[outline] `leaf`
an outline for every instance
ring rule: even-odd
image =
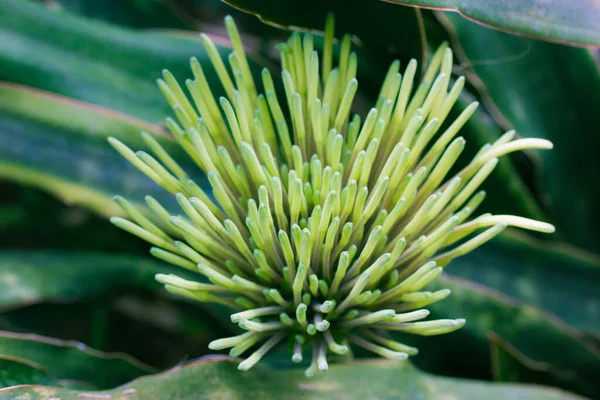
[[[508,3],[491,0],[384,0],[393,3],[446,11],[455,11],[467,19],[491,28],[545,40],[579,46],[600,46],[600,6],[595,0],[582,0],[574,2],[567,2],[558,0],[550,1],[537,1],[515,0]]]
[[[301,1],[287,0],[283,1],[277,0],[256,1],[250,0],[222,0],[243,11],[254,14],[264,22],[268,24],[290,29],[305,29],[323,31],[326,17],[330,13],[334,13],[336,21],[336,37],[340,38],[347,33],[356,35],[370,52],[392,52],[394,57],[415,58],[421,59],[424,57],[426,41],[419,11],[410,8],[398,7],[379,1],[370,1],[367,7],[363,0],[348,0],[341,2],[337,0],[319,0]]]
[[[32,187],[20,186],[13,182],[3,181],[0,184],[0,193],[2,193],[2,206],[0,210],[0,236],[2,240],[0,246],[6,249],[25,249],[34,247],[43,249],[87,251],[120,252],[146,255],[148,251],[147,243],[132,235],[121,230],[115,229],[113,225],[107,223],[105,218],[81,207],[71,207],[47,193]]]
[[[557,375],[549,364],[534,361],[526,357],[515,348],[494,333],[489,333],[489,337],[492,359],[492,369],[494,376],[494,380],[500,382],[520,382],[524,381],[541,383],[544,382],[551,385],[558,380],[565,379]]]
[[[208,343],[216,339],[239,333],[228,319],[222,322],[213,316],[218,311],[166,296],[163,291],[155,293],[132,293],[100,297],[78,299],[74,302],[64,303],[41,303],[0,313],[0,330],[26,334],[33,332],[39,335],[61,339],[74,340],[85,343],[101,351],[117,351],[126,353],[149,365],[161,368],[170,368],[188,359],[203,356],[210,352]],[[223,313],[227,318],[230,314]]]
[[[186,29],[192,31],[200,30],[206,33],[219,35],[223,34],[222,26],[219,21],[227,15],[232,15],[243,32],[244,39],[248,39],[247,34],[250,29],[253,34],[263,38],[271,33],[282,34],[280,29],[269,27],[262,23],[253,16],[234,9],[220,0],[205,0],[199,1],[191,0],[106,0],[100,1],[78,0],[37,0],[38,3],[43,3],[50,8],[60,9],[71,13],[125,27],[139,29]]]
[[[84,252],[34,251],[2,251],[0,255],[0,280],[3,288],[0,292],[0,310],[4,310],[41,302],[62,302],[114,293],[144,289],[158,289],[162,286],[153,279],[156,273],[172,273],[192,279],[200,279],[200,275],[169,264],[141,257]]]
[[[128,356],[117,353],[103,353],[88,347],[81,343],[72,341],[64,341],[31,334],[22,334],[0,331],[0,355],[19,358],[35,363],[46,370],[58,379],[65,380],[75,380],[89,383],[98,388],[103,389],[119,385],[138,377],[155,371],[151,368]]]
[[[176,266],[144,257],[83,252],[39,251],[2,251],[0,255],[0,309],[3,313],[0,317],[0,329],[23,332],[35,332],[53,336],[74,338],[100,346],[94,335],[94,317],[98,312],[111,313],[111,319],[118,319],[120,325],[132,332],[139,326],[147,326],[140,335],[149,336],[148,331],[152,328],[165,334],[185,336],[194,348],[200,348],[205,355],[207,343],[220,335],[226,335],[236,331],[229,318],[230,310],[215,304],[191,303],[174,296],[166,297],[161,285],[153,279],[157,273],[175,274],[189,280],[204,281],[201,275]],[[110,335],[109,339],[118,343],[111,348],[121,349],[126,336],[100,321],[100,335]],[[44,303],[75,303],[73,307],[53,308]],[[163,297],[149,296],[149,290],[158,292]],[[23,311],[9,313],[5,311],[24,307]],[[79,320],[81,325],[71,327],[73,319]],[[172,361],[168,366],[178,361],[168,357],[163,358]],[[36,308],[27,307],[38,303]],[[180,349],[183,354],[187,349]]]
[[[10,357],[0,356],[0,388],[25,384],[55,385],[54,380],[49,377],[46,371],[40,366],[32,362],[14,357]]]
[[[47,93],[13,84],[0,83],[0,178],[14,181],[46,190],[72,204],[80,204],[106,216],[121,214],[120,210],[112,200],[113,194],[120,194],[139,202],[145,195],[151,195],[161,201],[173,204],[173,199],[164,190],[141,174],[105,142],[108,136],[120,138],[133,146],[142,145],[139,133],[143,130],[156,133],[161,131],[159,127],[110,110]],[[182,160],[182,151],[169,140],[156,136],[175,158]],[[196,167],[191,167],[188,161],[188,168],[198,183],[203,184],[206,180]]]
[[[512,232],[501,236],[475,251],[456,260],[448,266],[448,273],[474,281],[499,291],[524,303],[552,313],[578,329],[600,334],[600,298],[596,295],[600,282],[600,258],[559,242],[546,242],[537,240],[521,233]]]
[[[6,251],[0,253],[0,329],[21,332],[35,332],[49,336],[81,340],[103,350],[110,348],[135,352],[136,356],[144,360],[158,360],[156,365],[171,366],[190,354],[199,355],[206,354],[208,341],[236,333],[236,326],[231,324],[229,309],[219,305],[186,301],[179,297],[168,295],[154,278],[157,273],[175,274],[189,280],[204,281],[204,277],[192,271],[146,257],[106,254],[90,252],[40,251]],[[174,335],[180,338],[168,354],[153,356],[154,349],[149,343],[172,343]],[[143,338],[148,347],[140,346],[137,338]],[[104,347],[104,338],[111,343],[109,347]],[[136,341],[129,338],[136,332]]]
[[[427,290],[451,289],[452,294],[444,301],[428,306],[433,318],[465,318],[467,322],[465,326],[452,334],[424,338],[404,337],[405,341],[418,346],[421,352],[413,360],[419,366],[435,373],[454,375],[458,373],[485,379],[491,378],[491,356],[488,341],[488,334],[493,331],[526,357],[536,362],[549,364],[564,379],[555,381],[553,385],[593,398],[598,396],[598,388],[594,377],[600,376],[600,354],[597,349],[587,343],[583,334],[551,314],[541,312],[537,308],[525,305],[498,292],[467,280],[446,274],[429,285]],[[452,263],[448,267],[451,272]]]
[[[193,26],[193,21],[189,21],[177,8],[176,2],[149,0],[106,0],[99,2],[95,1],[67,0],[53,0],[48,7],[51,7],[68,10],[69,12],[79,14],[87,17],[110,22],[118,25],[122,25],[137,28],[184,28]]]
[[[159,122],[172,112],[155,84],[163,69],[168,69],[181,81],[192,76],[189,66],[189,58],[194,55],[203,66],[209,66],[210,61],[199,40],[191,39],[183,35],[129,30],[75,16],[65,12],[52,11],[45,7],[28,1],[1,1],[0,9],[0,79],[34,87],[123,112],[149,122]],[[205,75],[216,97],[224,93],[214,70],[212,66],[205,68]],[[231,50],[219,47],[221,55],[226,57]],[[251,68],[258,68],[257,64],[251,60]]]
[[[572,48],[513,36],[484,28],[451,14],[447,16],[437,14],[449,31],[458,60],[469,71],[476,73],[483,85],[478,85],[485,104],[496,120],[508,130],[513,124],[519,134],[526,137],[541,137],[554,141],[554,150],[539,153],[540,175],[537,190],[557,228],[556,238],[596,252],[600,251],[600,210],[597,206],[600,202],[600,191],[597,186],[598,155],[600,151],[600,137],[597,133],[597,128],[600,124],[600,115],[597,111],[600,107],[600,72],[590,52],[584,49]]]
[[[312,378],[305,378],[301,369],[277,370],[259,366],[246,373],[238,371],[234,362],[223,357],[211,357],[196,361],[161,374],[139,379],[117,389],[97,393],[89,392],[80,392],[37,386],[10,388],[0,392],[0,396],[29,395],[31,399],[58,397],[64,400],[104,395],[125,398],[130,395],[146,400],[171,398],[180,400],[193,399],[238,398],[266,399],[283,397],[293,399],[413,399],[468,398],[502,399],[511,398],[544,399],[575,399],[579,397],[552,389],[514,385],[503,385],[437,377],[419,372],[407,362],[402,363],[382,360],[333,365],[328,372]]]

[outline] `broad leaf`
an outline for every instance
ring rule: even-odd
[[[264,39],[272,34],[281,35],[281,30],[263,24],[253,16],[237,10],[220,0],[104,0],[100,1],[80,0],[54,0],[50,3],[46,0],[29,0],[44,4],[52,9],[58,8],[74,14],[107,22],[124,27],[143,29],[186,29],[192,31],[200,31],[213,33],[221,36],[223,32],[220,19],[228,15],[232,15],[243,32],[245,40],[250,32],[258,38]]]
[[[139,293],[136,291],[125,294],[113,294],[102,297],[82,298],[66,303],[49,302],[36,304],[6,311],[0,313],[0,330],[26,334],[33,332],[39,335],[66,340],[73,340],[84,343],[96,349],[108,352],[116,351],[128,354],[149,365],[161,368],[170,368],[184,360],[209,354],[208,343],[216,339],[238,333],[228,317],[228,313],[220,313],[228,320],[219,321],[216,310],[193,303],[183,302],[180,298],[166,297],[164,291]]]
[[[111,391],[95,392],[80,392],[41,386],[29,386],[6,389],[0,392],[0,396],[29,396],[31,400],[55,397],[64,400],[84,398],[121,397],[136,396],[141,399],[148,400],[169,398],[182,400],[191,399],[237,398],[260,399],[282,398],[299,399],[363,399],[367,398],[388,399],[438,399],[443,398],[496,399],[519,398],[553,400],[579,398],[573,395],[551,389],[507,384],[505,385],[437,377],[419,372],[408,363],[391,362],[382,360],[357,362],[343,365],[333,365],[328,372],[309,379],[304,377],[302,369],[276,370],[259,366],[246,373],[238,371],[234,362],[221,357],[211,357],[176,368],[162,374],[142,378]]]
[[[190,21],[185,12],[177,1],[172,2],[168,1],[144,0],[110,0],[96,1],[74,0],[55,0],[51,3],[46,5],[50,7],[64,9],[70,12],[92,18],[110,22],[118,25],[122,25],[137,28],[192,28],[194,24]],[[36,1],[44,3],[43,0]]]
[[[534,361],[525,356],[507,342],[497,335],[490,333],[489,338],[492,360],[492,371],[494,376],[494,380],[500,382],[533,382],[551,385],[561,378],[557,372],[553,370],[552,366],[546,363]]]
[[[413,360],[428,370],[450,375],[461,374],[483,378],[491,378],[491,355],[487,337],[492,331],[532,361],[549,364],[560,378],[553,382],[554,385],[592,397],[597,397],[594,377],[600,376],[600,352],[592,345],[587,343],[583,334],[554,316],[540,311],[536,308],[525,305],[498,292],[464,279],[453,277],[448,274],[428,285],[428,290],[451,289],[452,293],[446,300],[427,307],[431,310],[432,318],[464,318],[468,321],[465,326],[452,334],[418,339],[411,337],[402,338],[419,346],[420,352]],[[452,263],[447,268],[451,273]]]
[[[172,196],[144,176],[108,145],[106,138],[113,135],[133,146],[143,146],[139,133],[143,130],[156,133],[162,131],[157,125],[146,123],[120,113],[37,90],[11,84],[0,83],[0,178],[38,187],[54,194],[69,203],[81,204],[103,215],[114,215],[121,212],[111,198],[115,194],[120,194],[140,202],[146,194],[164,201],[172,201]],[[185,159],[181,150],[157,133],[157,137],[178,160]],[[196,173],[195,177],[201,185],[204,181],[204,176]],[[199,171],[197,167],[190,167],[190,172]]]
[[[142,289],[158,289],[162,286],[153,279],[156,273],[176,274],[191,279],[200,279],[200,275],[169,264],[141,257],[95,253],[46,251],[5,251],[0,253],[0,282],[7,283],[0,292],[0,310],[8,309],[41,302],[64,302],[128,291],[133,292]]]
[[[600,258],[562,243],[540,241],[523,234],[510,233],[499,237],[473,252],[451,263],[446,270],[451,274],[483,284],[528,304],[555,314],[566,322],[579,329],[600,335],[600,298],[596,295],[600,282]]]
[[[41,248],[59,251],[85,251],[124,252],[144,255],[148,254],[148,244],[140,239],[107,223],[104,217],[82,207],[68,205],[46,192],[35,188],[22,186],[15,183],[2,180],[0,184],[0,193],[2,193],[2,207],[0,207],[0,247],[7,249]]]
[[[124,29],[62,12],[51,10],[44,6],[25,1],[1,1],[0,6],[0,79],[38,88],[123,112],[149,122],[162,122],[172,111],[154,83],[164,68],[168,69],[181,81],[192,76],[189,66],[190,57],[195,56],[205,68],[206,77],[217,97],[223,93],[221,85],[199,40],[191,39],[185,35],[143,32]],[[230,50],[220,47],[221,56],[226,57]]]
[[[392,52],[395,57],[423,59],[426,41],[418,10],[403,7],[399,7],[379,1],[369,1],[367,6],[363,0],[349,0],[341,2],[337,0],[313,0],[305,1],[287,0],[283,1],[275,0],[258,1],[248,0],[222,0],[243,11],[254,14],[264,22],[275,26],[298,29],[323,30],[328,13],[334,13],[336,22],[336,37],[340,38],[345,34],[352,34],[356,36],[369,52]]]
[[[0,388],[25,384],[56,385],[55,382],[41,366],[29,361],[14,357],[0,356]]]
[[[541,39],[581,46],[600,45],[600,6],[595,0],[563,1],[557,0],[541,1],[515,0],[508,2],[489,0],[384,0],[392,3],[448,11],[456,11],[464,17],[488,27]]]
[[[110,309],[128,315],[128,319],[156,326],[160,330],[169,331],[208,343],[221,329],[221,334],[229,334],[235,326],[230,323],[229,311],[218,305],[199,303],[188,304],[180,298],[165,299],[166,293],[153,277],[158,273],[173,274],[192,280],[200,281],[204,279],[201,275],[166,263],[142,257],[84,252],[36,251],[5,251],[0,253],[0,282],[4,284],[0,293],[0,312],[41,303],[69,303],[94,300],[94,304],[77,308],[85,313],[87,309],[95,310],[99,308]],[[59,328],[60,315],[54,315],[51,311],[38,308],[38,312],[43,312],[45,316],[35,317],[35,310],[2,314],[0,318],[0,329],[40,332],[56,335],[55,331],[47,328]],[[141,296],[150,290],[159,291],[163,298],[151,298],[147,295],[141,299],[135,296]],[[129,293],[129,297],[121,298],[113,297]],[[170,315],[166,321],[161,315]]]
[[[203,356],[208,350],[207,345],[210,341],[236,332],[237,327],[230,322],[230,310],[218,305],[192,302],[168,294],[154,278],[156,273],[175,274],[191,280],[203,281],[203,277],[195,272],[145,257],[106,254],[90,252],[30,251],[4,251],[0,255],[0,329],[26,333],[34,332],[48,336],[80,340],[101,349],[124,350],[154,365],[170,367],[189,355]],[[155,347],[171,348],[169,352],[155,352]]]
[[[594,251],[600,250],[600,232],[598,222],[600,218],[600,191],[597,186],[598,155],[600,151],[600,137],[597,133],[597,128],[600,124],[600,73],[591,53],[584,49],[573,48],[526,39],[487,29],[465,20],[458,16],[450,14],[442,19],[450,30],[455,29],[457,41],[454,46],[462,46],[464,53],[459,51],[456,55],[460,63],[476,73],[481,79],[487,90],[482,94],[485,102],[493,101],[497,107],[496,119],[508,129],[512,123],[520,135],[527,137],[542,137],[554,142],[555,150],[538,153],[541,174],[537,189],[544,200],[557,227],[557,236],[563,240]]]
[[[103,389],[119,385],[138,377],[154,371],[151,367],[145,365],[126,355],[114,353],[103,353],[89,348],[82,343],[58,340],[31,334],[29,335],[0,331],[0,355],[19,358],[34,363],[44,369],[55,378],[63,380],[74,380],[88,383],[99,389]]]

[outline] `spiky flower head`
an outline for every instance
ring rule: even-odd
[[[338,67],[333,67],[333,17],[327,20],[322,58],[314,48],[312,35],[294,33],[286,43],[279,45],[285,98],[278,97],[270,71],[263,69],[261,86],[255,83],[234,21],[229,17],[224,20],[233,48],[226,65],[210,38],[202,34],[202,41],[227,96],[215,99],[198,60],[190,59],[194,80],[185,81],[191,100],[167,70],[158,84],[178,119],[167,119],[167,125],[174,138],[209,179],[213,197],[192,181],[151,135],[142,134],[153,154],[134,152],[113,137],[109,141],[126,159],[175,196],[184,213],[173,216],[153,198],[146,197],[150,213],[121,198],[116,198],[130,220],[114,217],[113,224],[154,244],[151,253],[162,260],[198,272],[210,282],[191,281],[172,275],[156,275],[168,291],[197,301],[219,303],[235,309],[230,320],[246,332],[214,341],[208,346],[214,350],[229,348],[234,357],[256,348],[239,366],[242,371],[250,368],[278,343],[287,340],[294,362],[301,362],[304,350],[312,348],[312,361],[306,375],[328,369],[327,354],[346,354],[353,344],[390,359],[404,359],[418,350],[390,339],[389,330],[426,336],[453,332],[465,323],[464,319],[422,321],[430,313],[423,307],[448,297],[450,290],[425,291],[427,284],[439,277],[446,264],[496,236],[508,225],[552,233],[552,225],[514,216],[485,214],[468,220],[486,195],[477,191],[503,154],[522,149],[550,149],[552,144],[542,139],[516,139],[513,131],[481,149],[472,161],[452,178],[447,176],[465,146],[465,140],[456,134],[478,106],[474,102],[440,133],[440,129],[465,84],[462,76],[451,83],[452,52],[444,45],[435,52],[419,86],[414,85],[417,63],[412,59],[401,76],[398,61],[390,66],[375,106],[362,118],[351,110],[357,87],[357,57],[351,50],[351,36],[341,39]]]

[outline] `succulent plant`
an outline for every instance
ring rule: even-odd
[[[430,314],[424,307],[450,296],[450,290],[426,291],[427,284],[439,277],[445,265],[490,240],[510,225],[543,232],[553,232],[550,224],[515,216],[486,214],[470,218],[486,196],[478,188],[493,170],[500,156],[523,149],[551,149],[553,144],[543,139],[517,139],[513,130],[480,150],[468,165],[449,178],[466,144],[457,134],[477,107],[473,102],[453,122],[446,119],[463,88],[464,78],[451,79],[452,52],[443,44],[433,55],[420,83],[414,83],[418,63],[410,61],[401,75],[399,62],[392,62],[374,106],[364,117],[351,113],[357,86],[357,62],[348,34],[340,41],[338,63],[334,66],[334,18],[327,20],[322,56],[316,52],[313,35],[294,33],[280,49],[284,95],[278,97],[273,77],[265,68],[260,86],[253,79],[235,23],[229,17],[224,21],[233,47],[226,66],[209,36],[201,36],[226,95],[216,100],[198,61],[190,59],[194,79],[186,81],[188,96],[168,71],[157,82],[178,120],[166,119],[168,127],[174,138],[209,179],[212,195],[198,186],[150,134],[141,134],[154,155],[141,151],[135,152],[113,137],[109,142],[132,164],[176,197],[184,214],[175,216],[152,197],[146,197],[147,210],[119,197],[115,198],[130,220],[114,216],[112,223],[154,245],[150,252],[159,259],[200,273],[206,280],[190,281],[174,275],[159,274],[156,278],[169,292],[202,302],[220,303],[234,310],[230,320],[244,330],[243,334],[213,341],[209,346],[213,350],[231,348],[231,356],[240,356],[252,348],[258,348],[238,366],[247,371],[277,344],[287,340],[294,362],[302,361],[304,349],[312,348],[312,361],[306,375],[328,369],[327,354],[347,354],[352,344],[393,360],[417,354],[416,348],[394,341],[389,332],[435,335],[449,333],[464,325],[464,319],[422,321]]]

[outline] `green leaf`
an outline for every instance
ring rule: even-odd
[[[495,381],[502,382],[534,382],[552,385],[557,379],[561,379],[548,363],[537,362],[528,358],[496,334],[490,332],[489,337],[492,359],[492,369]]]
[[[40,366],[29,361],[14,357],[0,356],[0,389],[4,387],[27,384],[48,385],[56,385],[53,379],[49,377],[46,371]]]
[[[79,319],[82,324],[90,325],[95,321],[82,321],[81,313],[93,314],[99,311],[116,313],[120,315],[110,317],[129,320],[131,326],[143,325],[155,327],[159,331],[180,335],[202,344],[202,354],[206,353],[206,346],[209,341],[236,331],[229,318],[230,310],[214,304],[189,303],[183,299],[166,295],[161,286],[154,278],[157,273],[175,274],[189,280],[204,281],[201,275],[176,266],[144,257],[105,254],[88,252],[38,251],[0,251],[0,285],[3,289],[0,293],[0,329],[24,332],[36,332],[48,335],[71,338],[71,318]],[[89,335],[88,329],[78,329],[80,340],[100,346],[93,335]],[[74,307],[55,310],[44,303],[75,303]],[[105,332],[105,328],[99,326],[101,335],[110,334],[112,339],[123,341],[119,331]],[[162,297],[150,297],[148,291],[157,291]],[[5,311],[24,307],[23,311],[9,313]],[[80,313],[64,319],[62,315],[75,312]],[[40,304],[35,310],[27,306]],[[122,349],[115,344],[112,348]],[[94,302],[87,305],[80,302]],[[44,316],[35,316],[40,312]]]
[[[108,136],[114,136],[133,146],[143,146],[139,133],[143,130],[156,133],[157,138],[173,156],[180,160],[184,157],[180,148],[166,138],[160,136],[161,129],[156,125],[147,123],[114,111],[17,85],[0,83],[0,178],[40,188],[50,192],[71,204],[79,204],[106,216],[121,214],[120,210],[112,200],[113,194],[120,194],[139,202],[145,195],[150,195],[168,204],[174,200],[161,188],[148,179],[119,155],[106,141]],[[198,173],[198,167],[187,168],[201,185],[207,179]]]
[[[129,26],[135,28],[182,28],[193,27],[193,22],[186,18],[185,12],[183,13],[178,8],[177,2],[149,0],[110,0],[96,1],[74,0],[53,0],[50,7],[64,9],[70,12],[92,18],[110,22],[119,25]]]
[[[276,370],[258,366],[246,373],[238,371],[234,362],[222,357],[212,357],[193,362],[183,367],[179,367],[162,374],[143,378],[114,390],[97,393],[86,392],[85,396],[120,396],[133,395],[145,400],[172,398],[181,400],[192,399],[239,398],[264,399],[275,398],[312,399],[412,399],[469,398],[504,399],[511,398],[544,399],[575,399],[579,397],[552,389],[514,385],[505,385],[437,377],[419,372],[407,362],[403,363],[382,360],[333,365],[329,371],[312,378],[305,378],[302,370]],[[82,392],[38,386],[5,389],[0,395],[12,396],[29,395],[31,399],[44,399],[55,397],[66,400],[84,397]]]
[[[172,366],[193,349],[193,355],[205,355],[209,341],[238,332],[229,319],[230,310],[218,305],[190,302],[178,297],[168,295],[154,278],[157,273],[174,274],[192,280],[203,281],[204,277],[192,271],[145,257],[106,254],[90,252],[34,251],[0,251],[0,309],[0,329],[21,332],[33,332],[60,338],[75,338],[102,349],[126,349],[144,360],[158,360],[157,365]],[[166,355],[153,356],[154,348],[141,346],[129,337],[134,331],[148,343],[153,341],[171,343],[171,338],[176,334],[180,339]],[[108,347],[103,346],[105,341],[111,342]],[[115,329],[117,325],[126,330]],[[73,326],[73,320],[80,323]]]
[[[323,30],[326,17],[329,13],[334,13],[336,22],[336,37],[340,38],[345,34],[352,34],[356,36],[369,52],[391,52],[394,57],[412,57],[420,59],[424,58],[426,40],[419,11],[414,9],[399,7],[380,1],[370,1],[367,7],[363,0],[313,0],[307,1],[285,0],[265,0],[261,1],[245,0],[222,0],[243,11],[254,14],[264,22],[268,24],[285,28]]]
[[[595,347],[587,343],[583,334],[554,316],[530,306],[525,305],[494,290],[461,278],[445,275],[427,287],[432,291],[448,287],[453,293],[444,301],[428,306],[433,318],[465,318],[467,322],[465,326],[457,331],[447,335],[418,339],[406,336],[406,341],[419,346],[420,354],[414,358],[415,363],[430,371],[451,375],[459,373],[481,378],[491,378],[491,355],[487,337],[492,331],[532,361],[549,364],[557,373],[558,379],[552,384],[594,398],[598,395],[595,377],[600,376],[600,354]],[[451,272],[452,263],[448,267]]]
[[[0,255],[0,281],[3,285],[3,289],[0,293],[0,310],[8,309],[47,301],[60,302],[70,301],[114,293],[144,289],[158,289],[162,286],[153,279],[156,273],[172,273],[191,279],[200,279],[200,275],[169,264],[142,257],[83,252],[35,251],[2,251]]]
[[[65,303],[47,302],[11,310],[0,313],[0,330],[26,334],[33,332],[39,335],[61,339],[74,340],[85,343],[101,351],[117,351],[126,353],[149,365],[161,368],[170,368],[184,360],[205,355],[210,352],[207,344],[213,340],[239,333],[231,322],[227,313],[222,313],[228,320],[219,321],[214,315],[219,311],[175,298],[165,296],[164,290],[156,293],[131,293],[100,297],[78,299],[74,302]]]
[[[600,137],[597,133],[597,128],[600,124],[600,72],[589,50],[568,47],[526,39],[487,29],[451,14],[446,17],[440,16],[454,41],[453,46],[463,50],[455,52],[458,60],[469,71],[476,73],[484,86],[478,85],[484,102],[496,120],[508,130],[513,124],[519,134],[526,137],[541,137],[554,141],[554,150],[539,153],[540,175],[537,190],[557,228],[557,238],[596,252],[600,250],[600,210],[597,206],[600,202],[600,191],[597,184],[598,156],[600,152]]]
[[[107,224],[105,218],[81,207],[70,207],[50,194],[36,188],[21,186],[13,182],[3,181],[0,184],[0,193],[2,193],[2,207],[0,207],[0,235],[2,239],[0,246],[5,249],[14,249],[27,248],[33,246],[37,248],[60,250],[123,252],[146,255],[148,251],[147,243],[130,234],[116,228],[111,224]]]
[[[600,45],[600,5],[593,0],[586,0],[571,2],[558,0],[540,1],[515,0],[508,2],[504,2],[492,0],[384,0],[392,3],[448,11],[455,11],[467,19],[474,21],[491,28],[546,40],[580,46]]]
[[[161,285],[153,279],[157,273],[174,274],[190,280],[203,281],[204,277],[194,272],[169,264],[144,257],[105,254],[88,252],[34,251],[2,251],[0,255],[0,283],[4,289],[0,293],[0,312],[40,303],[67,303],[98,298],[107,303],[110,296],[127,293],[133,295],[150,290],[158,290],[163,293]],[[197,303],[187,304],[180,298],[170,304],[156,305],[155,309],[171,315],[167,321],[161,321],[160,314],[154,315],[152,309],[145,306],[145,303],[153,303],[151,299],[138,300],[132,297],[127,300],[128,308],[137,310],[139,319],[158,325],[163,329],[170,328],[186,334],[193,333],[194,337],[206,336],[211,330],[204,326],[204,321],[194,319],[204,317],[212,326],[212,331],[223,326],[229,334],[236,327],[230,323],[229,310],[225,311],[223,306]],[[15,329],[11,324],[12,319],[5,322],[0,316],[0,329]],[[35,324],[29,324],[33,331],[40,332],[40,327]],[[120,307],[134,318],[136,313]],[[40,317],[33,322],[39,322],[44,319]],[[30,313],[24,318],[34,318]]]
[[[128,356],[117,353],[103,353],[92,349],[79,342],[64,341],[31,334],[22,334],[0,331],[0,355],[19,358],[35,363],[58,379],[80,381],[88,383],[99,389],[104,389],[122,384],[140,376],[153,372],[152,368]]]
[[[512,232],[501,236],[473,252],[452,262],[448,267],[448,273],[480,283],[517,299],[524,303],[555,314],[569,324],[579,329],[600,335],[600,298],[596,295],[600,282],[600,258],[559,242],[543,242],[521,233]]]
[[[53,11],[43,6],[26,1],[1,1],[0,9],[0,79],[34,87],[117,110],[150,122],[159,122],[172,112],[155,84],[163,69],[168,69],[181,81],[192,76],[189,66],[190,57],[195,56],[202,66],[208,66],[210,61],[199,40],[190,39],[184,35],[129,30],[75,16],[65,12]],[[205,68],[206,77],[217,97],[224,92],[212,66]],[[220,47],[221,56],[226,57],[230,50]]]

